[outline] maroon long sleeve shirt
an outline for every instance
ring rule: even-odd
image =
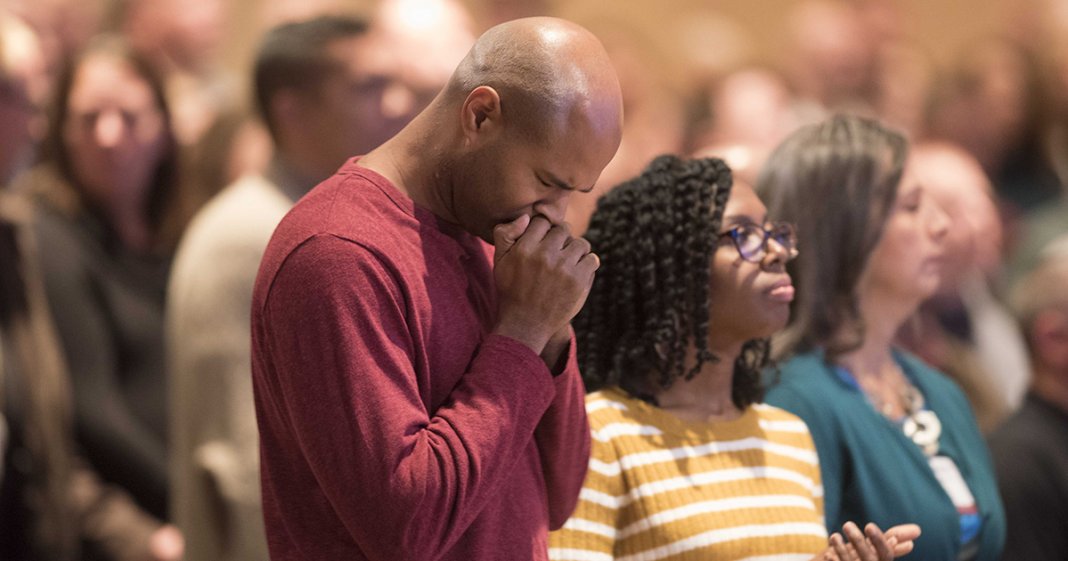
[[[270,552],[273,560],[546,560],[548,531],[562,525],[575,507],[588,462],[589,433],[572,341],[566,369],[554,377],[537,354],[515,340],[491,334],[497,308],[489,245],[445,223],[412,202],[384,178],[352,161],[301,200],[280,224],[265,253],[254,291],[252,315],[252,368],[261,447],[263,505]]]

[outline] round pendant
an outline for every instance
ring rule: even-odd
[[[938,444],[942,430],[941,422],[931,410],[922,410],[909,415],[904,421],[902,428],[904,433],[923,450],[926,455],[932,456],[938,452]]]

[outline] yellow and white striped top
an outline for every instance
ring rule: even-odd
[[[809,431],[801,419],[783,410],[763,404],[752,405],[737,420],[713,423],[690,423],[614,388],[588,394],[586,404],[593,436],[590,465],[576,511],[561,530],[550,534],[550,559],[558,561],[671,561],[694,560],[807,561],[827,547],[827,535],[823,518],[822,489],[817,456]]]

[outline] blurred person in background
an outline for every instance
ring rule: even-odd
[[[750,67],[731,73],[722,80],[709,100],[710,128],[703,134],[695,157],[713,156],[721,157],[730,165],[733,175],[749,184],[755,184],[758,173],[768,154],[788,134],[801,123],[794,122],[795,114],[791,111],[793,96],[784,78],[772,70],[758,67]]]
[[[847,0],[856,10],[863,33],[872,46],[873,68],[870,104],[879,120],[907,133],[911,137],[920,137],[924,131],[927,104],[936,69],[931,56],[924,47],[908,38],[915,23],[905,16],[906,3],[899,0]]]
[[[494,0],[487,2],[483,2],[479,4],[480,9],[476,12],[480,24],[480,28],[484,29],[501,23],[520,18],[549,15],[554,12],[552,4],[549,0]]]
[[[204,204],[226,187],[245,175],[262,174],[268,167],[273,151],[272,140],[262,122],[246,107],[235,106],[222,112],[194,145],[184,151],[181,174],[186,183],[186,195],[184,199],[188,214],[193,215]]]
[[[844,112],[877,118],[916,135],[923,133],[926,107],[934,71],[933,64],[926,52],[907,39],[905,19],[898,0],[806,0],[796,4],[787,19],[790,39],[784,58],[791,84],[798,98],[792,104],[795,126],[816,122],[835,112]]]
[[[1013,251],[1008,256],[1007,285],[1013,285],[1025,274],[1036,266],[1041,259],[1042,250],[1054,240],[1068,233],[1068,197],[1062,197],[1058,202],[1035,211],[1019,224]]]
[[[76,55],[105,26],[109,0],[6,0],[1,9],[7,9],[30,25],[38,35],[48,75],[51,79],[61,70],[66,60]]]
[[[669,63],[674,73],[674,83],[685,99],[685,121],[683,145],[680,153],[691,153],[709,143],[710,128],[714,125],[712,118],[715,113],[716,92],[730,75],[749,68],[754,58],[755,40],[751,31],[739,23],[736,18],[723,13],[706,5],[700,5],[674,14],[670,24],[673,33],[665,37],[669,42],[667,46],[674,54]],[[715,48],[709,48],[709,37],[715,37]]]
[[[796,291],[790,322],[774,342],[776,354],[785,358],[777,384],[773,375],[766,402],[798,415],[808,426],[819,454],[827,527],[838,527],[848,520],[868,520],[882,527],[913,521],[924,529],[913,554],[918,559],[999,560],[1004,542],[1004,517],[987,448],[965,396],[952,381],[893,344],[900,327],[939,286],[950,221],[906,164],[909,149],[905,137],[872,120],[845,115],[795,131],[768,158],[756,189],[768,207],[769,219],[793,222],[803,243],[800,256],[788,266]]]
[[[40,109],[47,95],[48,81],[46,65],[38,35],[21,19],[0,9],[0,31],[3,41],[0,47],[0,119],[3,129],[0,135],[0,188],[6,188],[15,176],[29,167],[33,160],[36,148],[44,133],[44,117]]]
[[[277,224],[297,200],[353,156],[362,155],[388,139],[422,109],[423,91],[437,80],[435,94],[463,54],[453,47],[454,60],[446,59],[447,50],[439,49],[431,60],[448,68],[444,71],[414,57],[416,52],[398,48],[397,40],[423,42],[404,33],[403,21],[381,19],[371,22],[344,16],[322,16],[282,25],[268,32],[258,51],[253,77],[259,115],[273,136],[274,156],[265,174],[243,177],[218,195],[194,217],[179,248],[171,278],[168,297],[168,349],[172,407],[174,520],[185,534],[190,558],[206,560],[257,560],[267,558],[259,484],[259,451],[251,382],[250,313],[253,286],[261,257]],[[456,21],[436,20],[418,30],[436,42],[473,40],[466,27],[453,25]],[[456,9],[451,3],[441,2],[439,7]],[[387,20],[394,28],[382,29]]]
[[[574,197],[567,208],[566,220],[576,233],[584,233],[599,196],[615,185],[641,172],[643,164],[659,154],[681,152],[684,135],[684,107],[681,99],[666,81],[655,52],[649,49],[649,40],[637,31],[619,22],[603,21],[592,28],[603,41],[621,83],[625,115],[623,135],[620,147],[599,178],[589,197]]]
[[[353,2],[346,0],[272,0],[261,5],[257,27],[264,33],[283,24],[305,21],[319,16],[330,15],[352,17],[365,17],[355,13]]]
[[[0,457],[0,559],[7,561],[72,561],[98,559],[117,561],[174,560],[182,556],[181,536],[174,527],[163,525],[137,507],[126,493],[103,482],[78,454],[75,444],[69,377],[48,309],[37,259],[39,251],[31,229],[32,209],[25,201],[0,191]],[[0,127],[0,155],[31,153],[36,139],[31,124],[38,116],[42,92],[38,86],[44,78],[43,55],[32,29],[0,10],[0,112],[5,126]],[[21,158],[0,158],[0,177],[8,179],[22,168]]]
[[[1023,338],[1014,319],[996,295],[1002,271],[1001,227],[990,184],[977,161],[961,148],[951,143],[928,141],[913,146],[910,163],[917,179],[936,203],[946,212],[952,225],[945,237],[945,255],[938,291],[921,305],[915,316],[903,326],[897,342],[960,384],[971,404],[983,433],[989,432],[1020,404],[1028,383],[1030,370]]]
[[[785,57],[788,69],[788,77],[797,97],[794,109],[802,122],[811,122],[821,119],[831,111],[843,111],[871,114],[874,110],[872,102],[875,92],[875,63],[877,51],[876,37],[869,32],[864,19],[853,3],[836,0],[805,0],[794,5],[788,19],[790,43]]]
[[[151,66],[115,37],[100,37],[69,63],[59,77],[42,154],[43,162],[21,178],[18,189],[31,195],[38,210],[35,220],[46,292],[71,374],[75,404],[75,427],[80,448],[103,477],[129,491],[143,508],[162,520],[167,518],[167,407],[163,341],[163,304],[171,256],[186,219],[182,212],[176,149],[160,79]]]
[[[1043,85],[1038,60],[1020,45],[1008,39],[986,37],[969,46],[947,74],[936,84],[929,112],[928,132],[933,136],[955,142],[976,157],[993,184],[1005,222],[1007,249],[1011,253],[1015,246],[1017,224],[1026,215],[1055,202],[1062,194],[1061,184],[1053,166],[1049,143],[1051,119],[1049,101]]]
[[[475,35],[473,17],[459,0],[381,0],[371,19],[389,44],[394,55],[395,74],[415,98],[405,111],[412,112],[412,105],[417,112],[428,105],[448,80],[452,71],[474,43]],[[389,115],[391,105],[403,101],[404,89],[399,89],[384,100],[383,113]]]
[[[1046,40],[1030,37],[1032,51],[1038,50],[1047,60],[1049,99],[1052,106],[1050,144],[1050,154],[1061,184],[1061,192],[1058,198],[1027,215],[1020,223],[1009,264],[1010,284],[1014,284],[1022,275],[1036,268],[1043,249],[1056,239],[1068,233],[1068,193],[1065,189],[1065,184],[1068,180],[1068,3],[1040,0],[1039,3],[1059,7],[1053,10],[1037,11],[1037,15],[1047,24],[1047,33],[1041,34]]]
[[[1039,264],[1020,279],[1013,291],[1012,304],[1025,332],[1033,368],[1033,379],[1022,408],[989,437],[998,476],[998,482],[1007,515],[1008,529],[1005,560],[1059,561],[1068,558],[1068,456],[1068,237],[1060,237],[1047,247]]]
[[[235,104],[238,83],[222,69],[222,50],[230,23],[227,3],[222,0],[114,0],[111,26],[125,37],[134,50],[151,62],[163,76],[169,105],[173,113],[174,133],[179,143],[186,147],[195,145],[216,119]]]
[[[913,139],[921,137],[926,133],[928,104],[935,79],[937,68],[929,53],[918,46],[904,40],[883,43],[878,50],[876,62],[875,92],[873,100],[873,107],[880,120],[904,132]]]

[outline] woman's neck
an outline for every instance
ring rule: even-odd
[[[836,362],[850,372],[861,388],[877,406],[882,413],[892,418],[898,418],[905,414],[908,407],[903,398],[904,392],[910,384],[904,372],[894,359],[892,352],[893,341],[900,327],[914,312],[919,303],[907,303],[889,296],[869,294],[861,297],[861,312],[864,325],[863,342],[860,347],[837,358]]]
[[[734,364],[741,351],[742,343],[717,349],[710,349],[719,360],[705,362],[695,376],[689,380],[678,379],[670,388],[660,391],[657,397],[658,404],[663,409],[684,420],[694,422],[708,422],[733,420],[741,416],[742,411],[736,407],[732,399]],[[689,352],[692,357],[692,347]]]
[[[856,376],[879,373],[894,364],[891,352],[893,342],[900,328],[916,310],[919,302],[905,302],[890,295],[872,292],[860,295],[860,311],[864,328],[862,346],[837,358],[837,362],[849,369]]]

